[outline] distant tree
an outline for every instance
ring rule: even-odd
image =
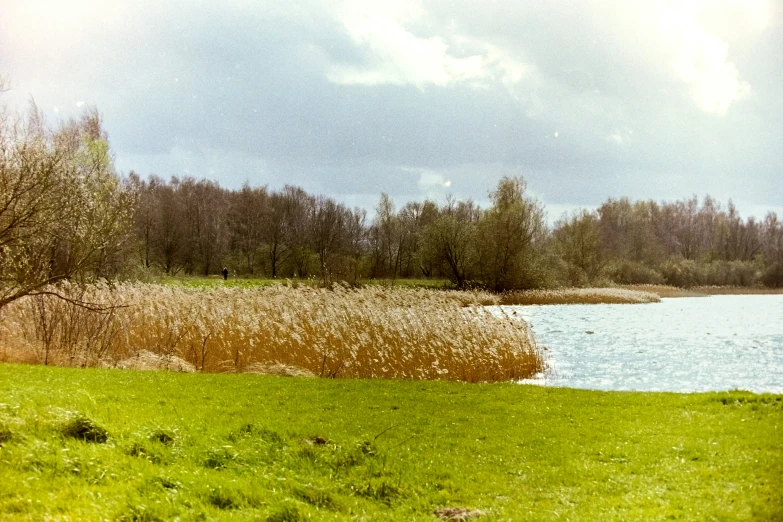
[[[484,280],[493,290],[500,291],[525,285],[525,274],[535,267],[526,265],[532,258],[532,248],[537,241],[543,238],[546,233],[543,206],[539,201],[525,195],[526,183],[521,177],[503,177],[495,190],[489,194],[494,205],[484,214],[479,226],[479,250],[480,262]]]
[[[347,242],[346,251],[349,261],[349,265],[346,270],[354,283],[358,281],[361,261],[367,250],[367,238],[366,221],[367,211],[356,206],[348,217],[348,221],[346,224],[346,234]]]
[[[269,198],[269,203],[264,216],[264,242],[266,243],[271,273],[273,279],[278,277],[281,267],[287,260],[290,254],[290,250],[286,236],[286,202],[282,194],[278,193],[272,193]]]
[[[395,278],[399,275],[404,245],[404,234],[392,200],[386,193],[382,193],[376,209],[376,218],[370,230],[370,240],[372,247],[373,277],[388,277]]]
[[[261,262],[264,236],[265,216],[268,210],[269,202],[269,196],[266,187],[252,188],[246,182],[238,192],[232,192],[227,195],[228,203],[228,226],[231,250],[235,251],[242,261],[244,271],[251,275],[255,274]]]
[[[596,280],[605,264],[601,249],[601,231],[599,219],[595,213],[584,210],[580,210],[562,218],[556,222],[553,234],[553,239],[557,253],[566,263],[570,270],[569,278],[571,284],[577,285]]]
[[[415,277],[423,274],[428,277],[433,273],[423,245],[425,233],[429,226],[438,219],[438,207],[433,201],[427,200],[423,202],[409,202],[401,208],[397,215],[400,231],[401,246],[400,251],[400,275],[404,277]]]
[[[771,212],[766,215],[762,226],[763,250],[763,254],[765,265],[764,273],[762,275],[762,280],[765,285],[772,287],[783,287],[783,224],[778,218],[777,214]]]
[[[138,200],[133,223],[133,229],[136,239],[138,258],[144,268],[150,268],[152,264],[152,233],[155,221],[154,218],[154,208],[151,193],[151,189],[150,185],[153,184],[152,178],[149,183],[142,179],[132,170],[129,174],[129,182],[138,196]]]
[[[464,287],[469,277],[470,271],[475,260],[477,232],[481,211],[472,201],[457,201],[449,197],[445,205],[440,209],[439,216],[433,223],[428,226],[425,238],[425,247],[430,257],[436,259],[439,265],[445,265],[449,279],[460,288]]]
[[[154,177],[150,183],[150,189],[149,193],[154,214],[152,230],[152,251],[155,262],[166,274],[175,275],[186,266],[193,256],[189,247],[192,243],[189,236],[189,229],[185,209],[185,202],[180,190],[180,181],[175,177],[167,184]]]
[[[226,216],[228,210],[225,198],[225,191],[215,181],[197,180],[189,176],[180,181],[177,190],[177,194],[184,207],[185,218],[188,230],[187,235],[189,240],[185,249],[185,261],[186,271],[193,273],[197,270],[204,275],[208,275],[220,267],[227,243]]]
[[[290,274],[295,277],[308,277],[310,270],[310,266],[312,251],[310,247],[311,243],[311,220],[316,199],[298,186],[285,185],[282,192],[284,211],[285,240],[288,245],[290,256]]]
[[[329,282],[334,274],[340,271],[334,262],[335,258],[347,250],[349,239],[347,235],[347,229],[350,217],[347,209],[330,198],[320,196],[315,199],[312,209],[312,216],[310,220],[312,234],[311,239],[313,247],[318,257],[320,275],[324,283]]]

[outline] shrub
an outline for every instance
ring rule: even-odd
[[[664,276],[656,270],[640,263],[628,261],[621,262],[612,264],[608,267],[606,272],[609,278],[619,284],[664,284]]]
[[[783,262],[782,262],[771,265],[763,274],[761,280],[765,286],[772,288],[783,288]]]

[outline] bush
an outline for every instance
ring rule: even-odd
[[[783,288],[783,262],[772,264],[763,274],[761,280],[765,286],[773,288]]]
[[[621,284],[663,284],[665,280],[662,274],[656,270],[652,268],[637,262],[626,261],[622,261],[611,264],[607,269],[607,274],[611,280]]]
[[[661,269],[666,284],[678,287],[685,288],[702,285],[701,279],[698,273],[696,262],[692,260],[678,260],[674,261],[668,261],[662,264]]]
[[[698,286],[741,286],[745,287],[757,285],[758,281],[757,269],[752,261],[717,261],[701,263],[693,260],[672,260],[664,263],[660,269],[667,284],[684,288]]]

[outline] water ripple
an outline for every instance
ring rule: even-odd
[[[529,323],[540,346],[544,346],[549,369],[545,374],[527,382],[550,385],[592,389],[688,392],[740,389],[761,393],[783,393],[783,295],[735,295],[698,298],[663,299],[660,303],[633,305],[565,305],[492,307],[495,313],[515,311]]]

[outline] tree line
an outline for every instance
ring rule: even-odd
[[[332,198],[287,185],[278,190],[246,184],[239,190],[224,189],[214,181],[118,175],[99,113],[94,109],[85,110],[81,117],[50,126],[34,105],[23,115],[13,114],[0,104],[0,308],[23,296],[52,292],[52,285],[64,280],[85,281],[100,278],[139,278],[154,274],[211,275],[227,266],[233,275],[278,278],[314,278],[324,282],[345,281],[354,283],[371,278],[445,278],[460,288],[480,287],[496,291],[525,288],[633,283],[671,284],[679,286],[722,285],[783,287],[783,224],[772,211],[762,220],[741,217],[730,200],[726,208],[710,197],[664,202],[609,199],[595,211],[582,210],[566,215],[549,228],[543,204],[528,193],[524,179],[504,177],[490,193],[490,207],[451,197],[440,203],[429,200],[408,202],[398,208],[387,194],[381,194],[371,220],[366,209],[350,208]]]
[[[668,202],[609,199],[595,211],[581,210],[564,216],[548,228],[543,204],[528,194],[523,178],[503,178],[489,194],[491,205],[483,209],[473,201],[448,198],[440,204],[430,200],[408,202],[398,208],[387,194],[381,194],[371,221],[365,208],[350,208],[326,196],[309,194],[301,188],[288,185],[278,190],[247,185],[232,191],[206,180],[150,177],[147,181],[132,172],[128,180],[138,198],[133,227],[134,264],[167,274],[211,275],[226,265],[233,274],[255,277],[288,278],[294,277],[355,282],[371,278],[446,278],[459,287],[482,287],[497,291],[521,288],[609,283],[695,285],[783,286],[783,225],[773,212],[761,220],[741,217],[730,200],[726,208],[709,196]]]

